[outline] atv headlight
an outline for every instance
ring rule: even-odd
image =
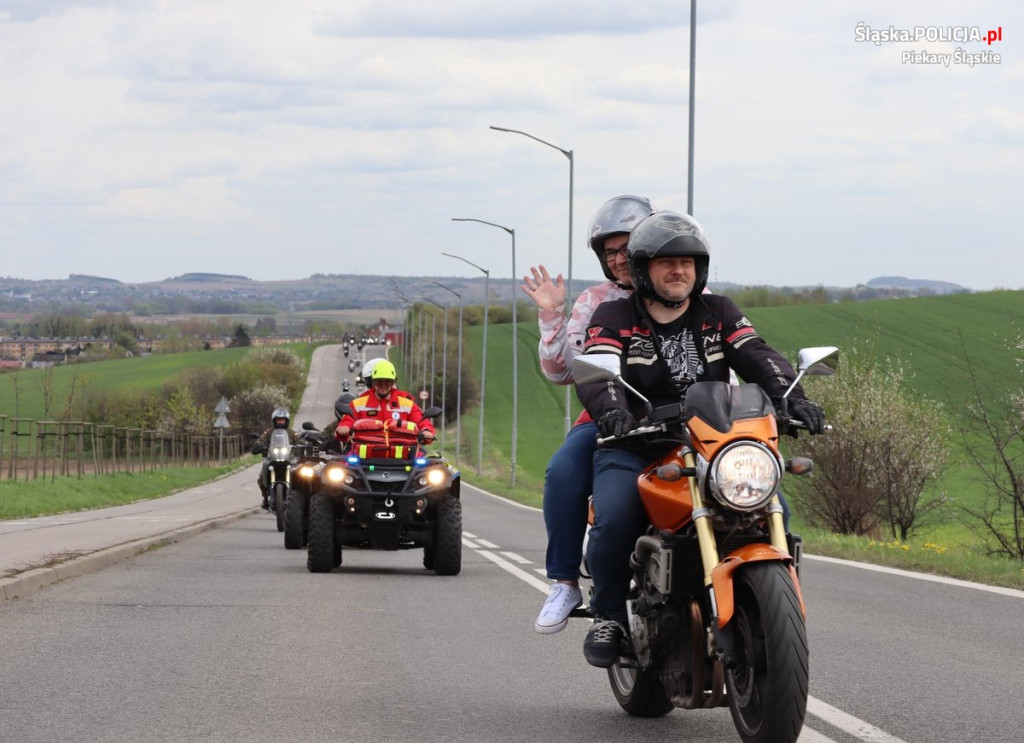
[[[433,468],[422,474],[417,480],[419,487],[437,487],[446,483],[448,479],[447,473],[443,468]]]
[[[781,468],[777,459],[765,446],[752,442],[737,442],[726,447],[715,459],[711,466],[709,482],[712,494],[724,505],[742,511],[752,511],[762,506],[776,493],[781,477]]]
[[[342,484],[340,483],[350,484],[353,482],[353,478],[344,467],[328,467],[325,472],[323,478],[329,482],[335,484]]]
[[[314,465],[310,464],[304,464],[299,467],[297,471],[298,475],[304,479],[310,479],[315,475],[316,469]]]

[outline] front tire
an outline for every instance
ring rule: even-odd
[[[285,510],[284,537],[284,544],[286,549],[299,549],[305,546],[305,525],[308,509],[308,496],[292,490],[288,495],[287,506]]]
[[[447,495],[437,504],[437,519],[435,529],[435,539],[432,554],[433,569],[437,575],[457,575],[461,570],[462,544],[462,505],[460,500],[451,495]],[[427,556],[425,552],[425,565],[427,561]]]
[[[310,498],[309,511],[309,535],[307,549],[307,570],[314,573],[324,573],[329,572],[341,562],[340,545],[335,545],[334,512],[331,502],[324,496],[319,494],[315,494]],[[334,560],[337,553],[337,562]]]
[[[790,573],[783,564],[776,562],[757,562],[737,571],[735,582],[735,614],[730,622],[739,665],[726,669],[725,677],[730,709],[737,730],[745,743],[791,743],[797,740],[805,717],[808,692],[808,649],[805,624],[798,595]]]
[[[277,529],[280,533],[284,531],[285,523],[285,516],[286,504],[288,496],[288,488],[286,483],[282,482],[278,482],[273,485],[274,490],[275,510]]]

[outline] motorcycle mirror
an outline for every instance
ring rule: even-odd
[[[442,412],[442,408],[438,406],[432,406],[423,411],[423,418],[433,418],[439,416]]]
[[[798,355],[798,370],[807,375],[829,376],[834,374],[838,365],[839,348],[832,346],[827,347],[817,347],[801,349]]]
[[[612,381],[620,376],[620,358],[617,354],[605,353],[597,353],[577,356],[572,363],[573,376],[576,383],[583,384],[605,381]]]
[[[306,421],[302,423],[302,429],[306,431],[311,431],[316,429],[315,425],[310,421]]]
[[[631,392],[645,404],[648,416],[654,411],[649,400],[621,378],[620,358],[617,354],[607,353],[595,353],[577,356],[572,362],[573,376],[576,384],[587,384],[601,382],[615,381]]]
[[[835,373],[838,362],[839,348],[832,346],[814,347],[801,349],[798,354],[798,375],[792,384],[782,396],[784,400],[805,375],[818,376],[828,376]]]

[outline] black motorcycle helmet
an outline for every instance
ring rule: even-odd
[[[629,234],[640,221],[655,211],[648,198],[630,195],[621,195],[608,200],[598,210],[591,222],[588,234],[588,244],[597,256],[603,272],[608,280],[615,281],[615,277],[608,265],[603,254],[605,240],[611,236],[619,234]]]
[[[356,396],[350,392],[345,392],[337,398],[334,404],[334,410],[339,421],[346,413],[342,408],[349,406]]]
[[[656,293],[649,277],[648,264],[654,257],[690,256],[695,259],[696,278],[691,297],[702,293],[707,284],[710,259],[708,238],[702,227],[690,216],[671,211],[660,211],[652,214],[636,225],[630,235],[627,245],[631,280],[635,291],[642,297],[656,301],[670,308],[679,307],[683,302],[670,302]]]
[[[272,424],[273,428],[278,428],[287,429],[290,422],[290,414],[285,408],[275,408],[272,414]]]

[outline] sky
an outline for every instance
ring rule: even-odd
[[[521,277],[536,263],[566,275],[570,271],[570,151],[572,155],[571,276],[587,281],[603,278],[585,238],[590,219],[604,201],[618,194],[645,194],[659,208],[687,212],[690,126],[690,4],[681,0],[115,0],[0,0],[0,276],[36,280],[90,274],[137,284],[193,272],[237,274],[264,281],[353,273],[410,277]],[[859,2],[704,0],[697,7],[694,103],[693,213],[711,239],[711,281],[751,285],[851,287],[884,275],[949,282],[977,290],[1024,287],[1021,196],[1024,184],[1024,4],[1007,0],[863,0]]]

